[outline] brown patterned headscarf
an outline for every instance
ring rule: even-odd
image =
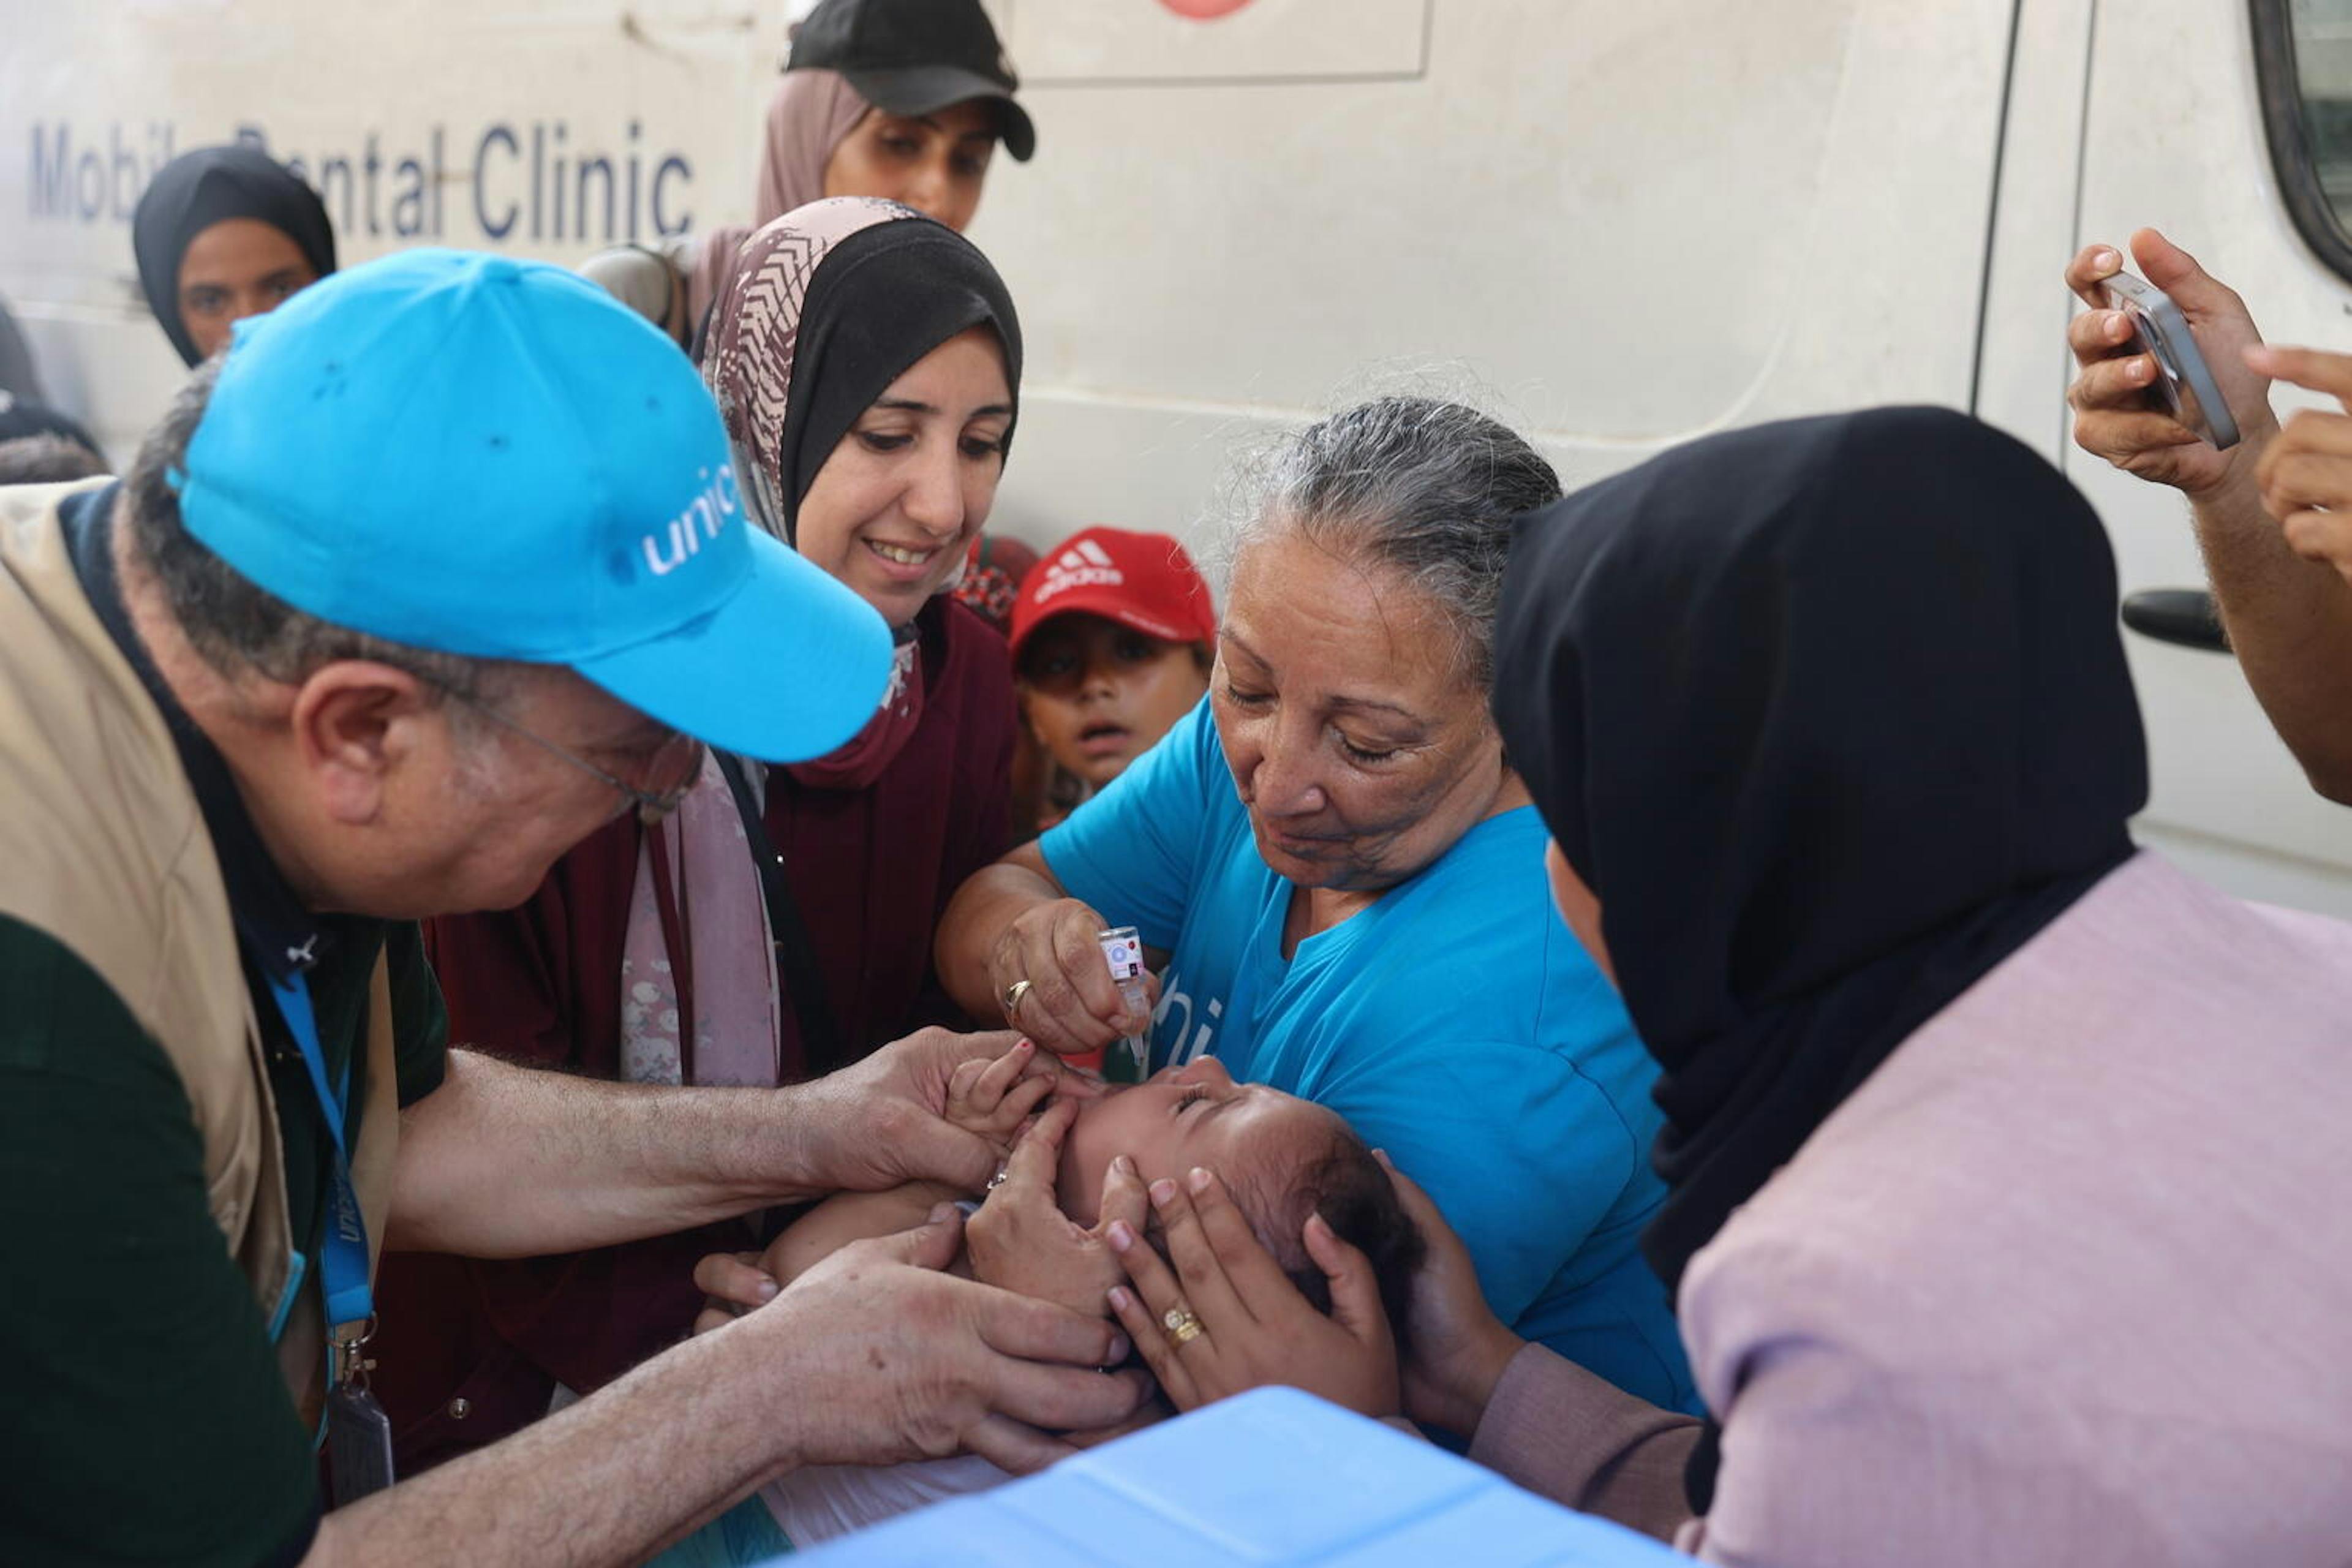
[[[703,349],[703,370],[737,449],[742,487],[756,521],[789,542],[794,539],[797,510],[822,465],[856,421],[897,378],[938,346],[975,325],[989,325],[1000,340],[1016,419],[1022,350],[1018,321],[1000,277],[971,242],[908,206],[874,198],[841,197],[810,203],[761,227],[738,249],[732,273],[718,300]]]

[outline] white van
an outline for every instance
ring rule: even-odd
[[[1011,279],[1029,342],[1023,428],[996,522],[1041,544],[1091,521],[1187,531],[1212,511],[1235,440],[1376,384],[1367,366],[1469,374],[1541,441],[1572,485],[1711,428],[1857,405],[1926,400],[1976,411],[2063,463],[2109,521],[2127,590],[2202,582],[2182,502],[2076,454],[2066,437],[2063,262],[2081,244],[2156,223],[2245,294],[2273,341],[2352,346],[2352,0],[995,0],[993,9],[1040,132],[1034,163],[998,163],[974,234]],[[55,400],[92,420],[121,461],[178,380],[179,366],[140,302],[127,217],[151,167],[174,151],[247,134],[301,165],[326,195],[349,261],[409,243],[449,243],[575,261],[604,244],[748,217],[760,114],[783,44],[786,0],[421,0],[366,8],[289,0],[8,0],[10,42],[0,67],[1,290],[33,339]],[[2141,836],[2241,892],[2352,915],[2352,814],[2312,795],[2225,655],[2129,639],[2154,750],[2156,789]]]

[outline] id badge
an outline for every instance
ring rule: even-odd
[[[345,1383],[331,1389],[326,1405],[326,1444],[332,1506],[342,1508],[394,1484],[394,1469],[391,1423],[382,1405],[363,1384]]]

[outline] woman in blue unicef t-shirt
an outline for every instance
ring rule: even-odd
[[[951,903],[939,934],[940,972],[976,1017],[1000,1011],[1043,1046],[1069,1054],[1095,1049],[1128,1029],[1095,937],[1104,926],[1134,925],[1165,976],[1150,1037],[1155,1070],[1213,1053],[1237,1079],[1265,1083],[1330,1107],[1427,1189],[1472,1252],[1487,1300],[1504,1321],[1634,1394],[1665,1406],[1696,1407],[1668,1299],[1636,1243],[1664,1193],[1647,1159],[1661,1117],[1649,1094],[1654,1072],[1612,988],[1556,916],[1542,863],[1547,834],[1505,755],[1488,710],[1491,626],[1515,517],[1559,495],[1550,467],[1508,428],[1457,405],[1391,396],[1325,419],[1265,459],[1258,500],[1240,527],[1209,699],[1063,826],[973,878]]]

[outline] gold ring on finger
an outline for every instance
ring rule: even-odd
[[[1180,1305],[1169,1310],[1162,1318],[1167,1338],[1172,1348],[1180,1349],[1203,1334],[1205,1331],[1199,1318],[1189,1308]]]
[[[1024,977],[1014,982],[1006,987],[1002,998],[1005,1016],[1008,1022],[1012,1021],[1021,1003],[1033,987],[1033,983]]]

